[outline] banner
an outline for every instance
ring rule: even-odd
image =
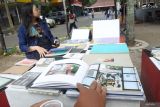
[[[16,2],[20,2],[25,3],[32,2],[32,0],[15,0]]]

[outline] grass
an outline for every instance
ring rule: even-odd
[[[23,53],[19,50],[18,46],[14,46],[16,47],[8,48],[6,53],[5,51],[3,55],[6,56],[13,55],[14,54],[19,55],[23,55]]]

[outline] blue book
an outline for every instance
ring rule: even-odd
[[[57,56],[64,55],[70,51],[71,49],[71,47],[66,47],[62,48],[56,48],[50,49],[48,54],[45,55],[45,57],[50,57]]]
[[[69,50],[70,49],[72,48],[70,47],[66,47],[62,48],[53,48],[48,51],[51,52],[56,52],[54,53],[59,52],[65,52]]]
[[[126,44],[95,44],[97,45],[93,45],[93,46],[90,53],[97,54],[107,54],[122,53],[129,53],[129,50]]]

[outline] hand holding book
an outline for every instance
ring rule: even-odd
[[[74,107],[105,107],[106,101],[106,90],[102,88],[102,86],[95,81],[94,81],[89,88],[84,87],[82,84],[78,83],[77,86],[78,90],[80,91],[80,95],[75,104]],[[42,101],[37,103],[31,106],[32,107],[40,107],[49,101],[53,101],[51,100],[44,100]],[[61,105],[60,107],[62,107]]]
[[[84,87],[83,85],[78,83],[77,86],[78,90],[80,91],[80,95],[77,100],[77,101],[74,106],[75,107],[105,107],[106,97],[106,90],[103,88],[102,87],[100,84],[95,81],[94,80],[89,88]]]

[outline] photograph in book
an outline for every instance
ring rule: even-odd
[[[110,66],[103,64],[101,64],[100,67],[99,71],[97,75],[97,82],[101,83],[102,86],[107,88],[107,90],[122,90],[122,67],[116,66]]]
[[[76,84],[79,83],[81,83],[86,74],[88,69],[88,65],[83,61],[78,59],[62,59],[64,60],[60,60],[52,62],[44,71],[35,81],[32,86],[33,87],[43,87],[50,88],[48,87],[61,88],[76,88]]]
[[[135,67],[130,67],[116,66],[112,66],[101,63],[93,64],[89,66],[88,71],[85,76],[82,82],[82,84],[86,86],[87,87],[89,87],[94,80],[95,80],[101,84],[101,85],[107,89],[107,98],[113,99],[136,100],[145,100],[145,97],[143,89],[139,78],[138,73]],[[70,97],[78,97],[79,93],[78,91],[73,89],[69,89],[68,91],[67,89],[66,95]]]
[[[48,72],[47,74],[46,72],[46,77],[47,75],[60,74],[73,75],[77,72],[80,66],[79,64],[70,63],[66,63],[64,64],[57,64],[51,67],[51,68]]]
[[[118,91],[120,92],[125,90],[127,91],[132,90],[137,91],[141,89],[140,86],[140,81],[136,78],[138,78],[137,74],[135,72],[134,67],[126,67],[116,66],[112,66],[104,64],[95,64],[90,66],[87,74],[84,78],[82,83],[87,86],[90,86],[93,81],[95,80],[108,90],[109,92],[114,91]]]

